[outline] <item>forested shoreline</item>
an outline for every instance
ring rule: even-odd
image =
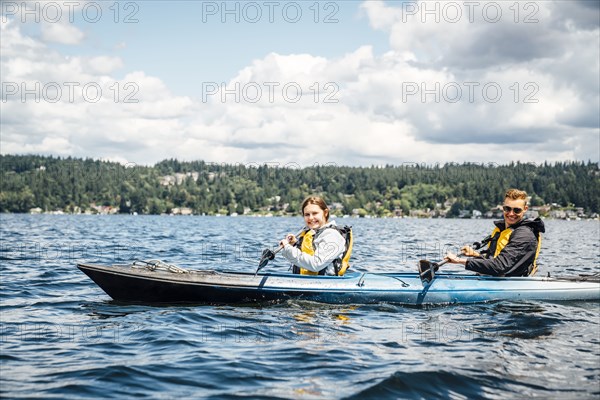
[[[525,190],[531,195],[531,205],[544,216],[555,210],[577,210],[574,215],[591,216],[599,212],[600,176],[598,163],[576,161],[538,164],[517,162],[504,165],[471,163],[428,165],[414,163],[366,167],[352,167],[327,164],[303,167],[293,164],[217,164],[200,161],[186,162],[171,159],[149,166],[85,159],[30,155],[1,155],[0,160],[0,212],[21,213],[58,211],[68,213],[104,213],[242,215],[298,215],[301,199],[310,194],[324,195],[337,215],[374,216],[429,216],[448,217],[473,216],[475,211],[490,215],[501,202],[505,188],[515,187]]]

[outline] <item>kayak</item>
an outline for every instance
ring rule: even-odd
[[[109,266],[88,264],[77,264],[79,268],[113,299],[119,301],[153,303],[201,303],[218,304],[275,301],[297,299],[334,304],[370,304],[383,302],[407,305],[434,305],[472,303],[506,300],[577,301],[600,301],[600,277],[596,275],[582,275],[571,277],[495,277],[450,273],[439,273],[428,283],[423,283],[418,273],[383,273],[349,272],[342,276],[318,276],[271,272],[257,274],[245,272],[183,269],[170,264],[133,263],[134,264]]]

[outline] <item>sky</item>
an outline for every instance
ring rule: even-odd
[[[266,164],[287,166],[338,165],[353,166],[460,163],[503,164],[513,161],[533,163],[578,160],[600,161],[600,1],[267,1],[1,1],[0,30],[0,153],[85,157],[146,165],[170,158],[234,164]]]

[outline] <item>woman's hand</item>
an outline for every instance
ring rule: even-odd
[[[285,244],[295,245],[297,241],[297,238],[292,234],[288,234],[285,239],[284,239],[280,242],[280,246],[285,246]]]

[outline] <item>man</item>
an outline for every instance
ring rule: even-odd
[[[466,269],[485,275],[514,277],[515,276],[533,276],[538,268],[536,263],[541,244],[541,233],[545,232],[544,222],[538,218],[533,220],[524,218],[524,214],[528,210],[527,201],[527,193],[517,189],[510,189],[506,192],[503,205],[504,219],[493,222],[496,226],[489,239],[489,244],[486,250],[479,253],[469,246],[461,248],[461,254],[475,258],[467,259],[461,258],[450,252],[444,257],[449,263],[464,264]]]

